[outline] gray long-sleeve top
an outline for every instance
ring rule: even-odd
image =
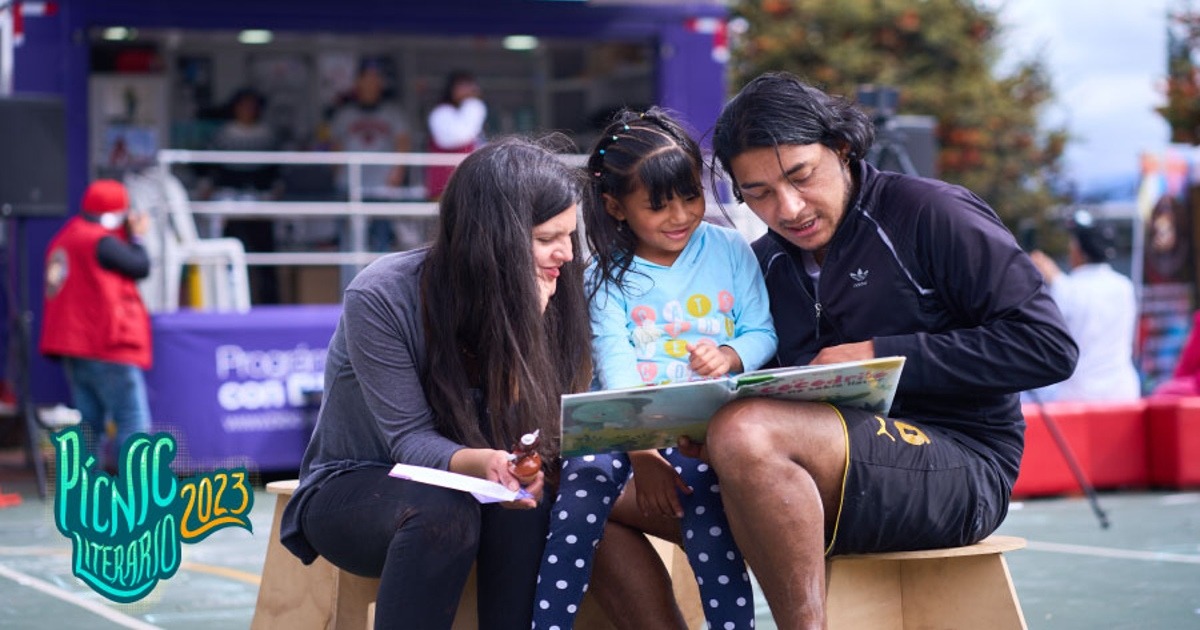
[[[317,423],[301,464],[299,486],[289,502],[281,523],[281,542],[307,564],[317,556],[305,538],[299,525],[308,494],[326,479],[341,472],[369,466],[387,466],[399,462],[447,470],[452,454],[465,447],[439,434],[433,424],[433,412],[426,399],[420,378],[426,355],[420,296],[420,271],[428,250],[420,249],[382,257],[361,272],[345,290],[343,312],[328,349],[324,375],[324,395]]]

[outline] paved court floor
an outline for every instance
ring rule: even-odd
[[[1102,493],[1100,503],[1113,524],[1103,531],[1086,500],[1079,497],[1031,500],[1016,504],[999,533],[1025,537],[1030,547],[1006,555],[1029,628],[1036,629],[1091,630],[1099,629],[1160,630],[1200,628],[1200,492]],[[258,489],[252,514],[253,533],[238,529],[224,529],[195,545],[183,544],[183,564],[175,577],[160,583],[146,599],[133,604],[117,605],[92,592],[71,575],[70,542],[56,530],[51,512],[52,502],[39,500],[29,474],[0,469],[0,493],[20,493],[24,499],[19,506],[0,509],[0,628],[159,628],[177,630],[247,629],[252,618],[263,557],[273,514],[274,497]],[[776,628],[763,601],[759,598],[758,628]]]

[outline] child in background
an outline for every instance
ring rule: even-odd
[[[587,273],[596,375],[602,389],[686,381],[755,369],[775,355],[776,339],[759,266],[749,246],[736,231],[703,222],[702,157],[697,143],[666,112],[654,107],[643,114],[620,112],[591,152],[587,167],[592,186],[582,202],[587,236],[594,258]],[[595,549],[612,506],[632,472],[636,479],[637,504],[642,511],[681,519],[684,546],[699,584],[708,622],[712,628],[751,628],[754,616],[751,584],[726,520],[715,475],[706,464],[669,449],[570,458],[563,462],[559,492],[553,512],[533,608],[535,629],[570,628],[587,586]]]

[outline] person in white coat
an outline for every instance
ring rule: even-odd
[[[481,97],[481,89],[473,74],[460,70],[449,73],[439,104],[432,109],[428,117],[429,137],[428,150],[433,153],[470,153],[483,144],[483,131],[487,116],[487,108]],[[440,197],[454,168],[432,166],[426,168],[426,179],[427,197],[436,200]]]
[[[1141,397],[1140,379],[1133,363],[1133,341],[1136,327],[1137,307],[1134,285],[1128,277],[1114,270],[1109,263],[1115,253],[1112,227],[1099,225],[1086,209],[1075,212],[1070,225],[1069,259],[1072,270],[1065,274],[1052,259],[1040,250],[1031,253],[1032,260],[1042,273],[1053,297],[1061,311],[1080,352],[1076,370],[1068,380],[1038,392],[1040,400],[1083,401],[1120,401],[1135,400]]]

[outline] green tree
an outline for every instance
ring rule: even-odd
[[[860,84],[894,85],[900,96],[898,113],[934,116],[937,124],[939,178],[968,187],[989,202],[1011,228],[1027,217],[1043,224],[1052,208],[1065,201],[1053,191],[1061,188],[1061,159],[1068,135],[1065,129],[1039,129],[1038,113],[1055,96],[1046,69],[1039,58],[1023,60],[1006,73],[998,71],[1000,25],[995,11],[970,0],[737,0],[732,6],[734,15],[744,19],[746,28],[734,42],[730,82],[736,87],[765,71],[788,70],[831,92],[853,98]]]
[[[1170,126],[1172,142],[1200,145],[1200,71],[1195,60],[1200,54],[1200,15],[1193,11],[1190,2],[1182,2],[1179,7],[1169,13],[1167,24],[1168,45],[1167,75],[1165,88],[1166,104],[1156,110]]]

